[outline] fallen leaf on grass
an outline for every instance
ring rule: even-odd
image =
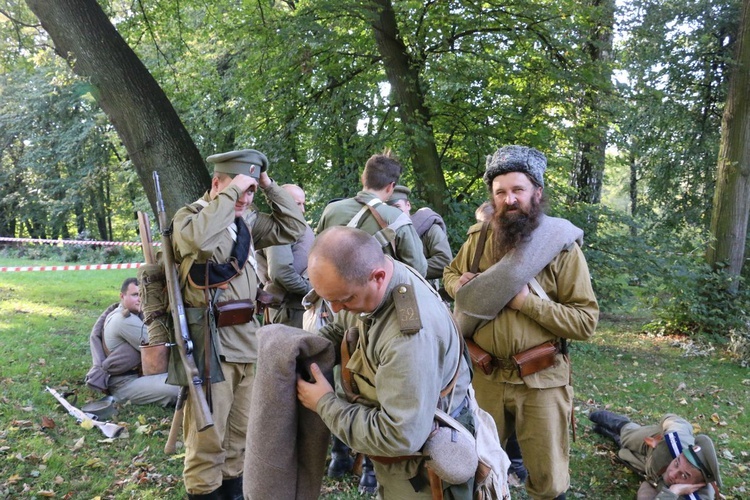
[[[80,424],[81,427],[87,430],[89,430],[93,428],[94,426],[93,421],[89,419],[84,419]]]
[[[42,419],[41,429],[53,429],[57,426],[56,425],[53,419],[49,418],[50,417],[43,416]]]
[[[82,438],[78,439],[72,448],[72,451],[77,451],[83,447],[84,443],[84,437],[80,437]]]
[[[65,480],[59,475],[54,478],[54,483],[58,485],[60,485],[64,484]]]
[[[686,390],[687,389],[687,385],[683,382],[681,382],[678,386],[676,390],[678,391],[682,390]]]
[[[8,478],[7,482],[10,484],[15,484],[19,481],[21,480],[21,476],[18,474],[14,474]]]
[[[90,459],[86,462],[85,467],[92,468],[100,468],[104,467],[104,465],[100,458],[93,458],[91,459]]]
[[[56,496],[54,492],[55,491],[44,490],[40,490],[42,491],[37,492],[37,495],[44,497],[53,498]]]
[[[731,461],[735,458],[733,454],[728,450],[724,449],[723,451],[722,449],[722,456],[726,459]]]

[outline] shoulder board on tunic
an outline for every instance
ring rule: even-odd
[[[401,333],[407,335],[415,334],[422,329],[422,324],[416,297],[412,286],[407,284],[398,284],[392,292],[392,297],[397,315]]]

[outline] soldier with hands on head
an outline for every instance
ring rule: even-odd
[[[303,297],[312,289],[307,274],[307,261],[308,253],[314,239],[314,233],[307,224],[301,237],[292,244],[276,245],[268,247],[261,251],[265,260],[267,282],[263,288],[281,301],[279,306],[269,308],[269,315],[270,323],[279,324],[302,328],[305,308],[302,304]],[[295,184],[285,184],[280,186],[287,191],[294,200],[300,210],[304,214],[306,196],[304,190]]]
[[[477,225],[444,273],[444,288],[456,299],[454,315],[467,342],[476,368],[473,383],[479,405],[494,417],[504,447],[514,428],[528,473],[525,489],[533,499],[564,498],[569,485],[569,427],[572,409],[573,390],[570,384],[570,363],[567,354],[567,339],[586,340],[593,335],[598,319],[598,308],[586,262],[581,250],[582,231],[567,221],[543,215],[542,202],[546,157],[534,148],[507,145],[488,157],[484,179],[489,189],[494,211],[490,223]]]
[[[665,414],[659,424],[642,426],[630,421],[627,417],[605,410],[599,410],[589,413],[589,419],[596,424],[593,430],[598,433],[615,441],[619,447],[618,458],[645,477],[637,493],[637,500],[671,500],[683,497],[689,500],[712,500],[719,497],[719,489],[722,485],[717,455],[712,440],[705,434],[694,435],[692,426],[687,420],[674,414]]]
[[[414,270],[383,254],[379,243],[368,233],[354,228],[332,227],[318,235],[310,253],[308,271],[314,289],[329,302],[336,315],[334,321],[318,332],[349,355],[349,360],[342,359],[341,381],[346,393],[345,399],[338,396],[316,366],[312,365],[312,383],[298,378],[298,398],[305,407],[318,413],[329,429],[350,447],[371,457],[377,474],[379,498],[433,498],[423,456],[416,456],[431,433],[437,405],[473,432],[473,417],[468,407],[469,367],[463,352],[461,339],[446,307],[435,290]],[[472,480],[449,488],[447,484],[438,485],[451,498],[472,498]],[[440,391],[452,386],[452,396]]]
[[[192,421],[191,400],[187,400],[184,414],[185,452],[184,479],[188,497],[192,499],[241,499],[245,439],[257,351],[256,330],[259,326],[253,310],[258,287],[256,271],[255,250],[273,245],[291,243],[298,239],[306,225],[302,214],[291,196],[268,177],[266,156],[256,150],[247,149],[209,156],[206,160],[215,166],[210,189],[197,201],[179,210],[173,218],[173,244],[190,331],[195,348],[194,354],[207,391],[207,399],[212,407],[214,427],[198,433]],[[264,193],[272,210],[270,214],[257,212],[252,204],[258,189]]]

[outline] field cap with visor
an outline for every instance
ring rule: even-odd
[[[408,201],[411,191],[408,187],[401,185],[396,185],[387,203],[390,204],[399,200],[406,200]]]
[[[700,434],[695,437],[695,444],[683,449],[683,453],[687,459],[693,466],[701,471],[707,484],[714,483],[720,488],[722,485],[719,470],[718,460],[712,440],[706,435]]]
[[[268,167],[268,158],[262,153],[253,149],[243,149],[209,156],[206,161],[214,165],[214,173],[222,173],[230,175],[236,175],[241,174],[253,177],[257,180],[262,172],[266,171]]]

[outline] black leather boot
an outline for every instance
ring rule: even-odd
[[[624,425],[631,421],[626,417],[606,410],[598,410],[590,413],[588,418],[593,422],[619,436],[621,430]]]
[[[239,477],[224,480],[221,487],[217,490],[219,493],[219,498],[222,500],[243,500],[243,480],[242,476],[237,476]]]
[[[377,493],[378,485],[376,476],[373,464],[369,457],[365,456],[362,468],[362,475],[359,482],[358,491],[361,494],[373,494]]]
[[[327,471],[327,476],[331,478],[338,478],[350,472],[354,464],[354,460],[350,453],[350,448],[344,444],[341,440],[334,436],[333,436],[332,441],[331,456],[332,458]]]
[[[508,474],[515,474],[520,483],[524,483],[528,475],[527,469],[525,468],[522,457],[520,447],[517,440],[516,434],[514,431],[509,438],[506,444],[505,450],[511,462],[508,472]]]
[[[621,447],[621,439],[619,433],[615,433],[608,429],[597,424],[593,427],[593,431],[598,434],[602,435],[603,437],[610,438],[615,441],[615,443],[619,446],[617,447]]]
[[[220,488],[212,492],[205,494],[192,494],[188,493],[187,496],[188,500],[223,500],[219,493]]]

